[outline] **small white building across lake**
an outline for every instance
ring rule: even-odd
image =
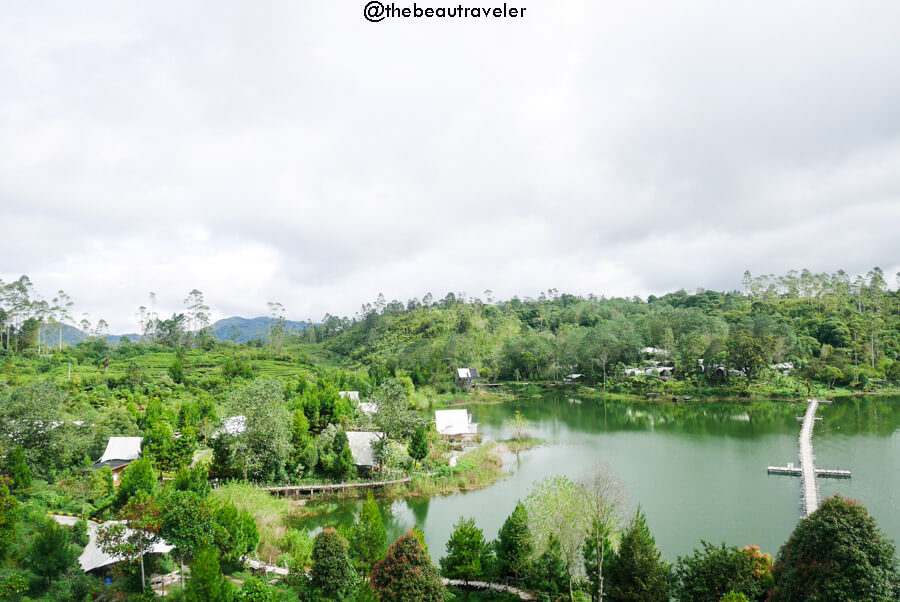
[[[435,413],[435,421],[437,432],[441,435],[456,438],[465,438],[474,437],[477,433],[477,423],[473,423],[471,414],[465,409],[455,409],[451,410],[437,410]]]

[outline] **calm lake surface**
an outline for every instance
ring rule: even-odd
[[[726,403],[614,402],[557,393],[498,405],[474,405],[469,408],[485,438],[504,439],[513,435],[505,423],[518,409],[530,422],[529,433],[547,441],[547,445],[506,459],[510,476],[483,490],[422,500],[380,500],[391,540],[416,524],[425,531],[428,548],[435,561],[445,553],[445,543],[459,517],[473,517],[488,539],[493,539],[519,499],[526,496],[534,482],[559,473],[577,478],[598,461],[606,462],[623,482],[633,507],[641,505],[661,551],[669,560],[691,552],[702,539],[742,546],[754,543],[774,556],[800,518],[800,485],[798,477],[766,475],[766,466],[797,463],[798,418],[805,410],[805,404],[778,402]],[[851,480],[819,479],[823,498],[838,493],[862,501],[890,537],[900,539],[900,398],[838,399],[833,406],[821,406],[818,413],[825,421],[815,426],[813,443],[817,467],[849,469],[854,473]],[[297,527],[312,529],[353,522],[363,502],[353,500],[325,505],[331,511],[302,521]]]

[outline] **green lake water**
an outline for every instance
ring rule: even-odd
[[[431,555],[437,561],[458,518],[473,517],[488,539],[493,539],[518,500],[525,497],[534,482],[559,473],[577,478],[598,461],[606,462],[625,485],[632,507],[641,506],[663,555],[672,560],[691,551],[702,539],[742,546],[754,543],[774,556],[801,516],[800,482],[798,477],[767,475],[766,466],[797,463],[798,418],[805,410],[805,405],[780,402],[728,403],[626,403],[555,393],[541,397],[494,405],[474,405],[469,408],[485,438],[504,439],[513,434],[504,424],[518,409],[530,422],[529,433],[547,441],[547,445],[505,459],[511,475],[486,489],[422,500],[380,499],[390,540],[416,525],[424,530]],[[833,406],[821,406],[818,415],[825,419],[815,427],[813,443],[817,467],[849,469],[854,473],[851,480],[819,479],[822,497],[839,493],[862,501],[890,537],[900,541],[900,398],[837,400]],[[362,501],[350,500],[327,505],[331,511],[303,520],[297,527],[312,529],[354,522]]]

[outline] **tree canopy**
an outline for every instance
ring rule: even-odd
[[[773,570],[775,588],[771,599],[781,601],[808,600],[896,600],[900,595],[900,583],[894,542],[887,538],[864,507],[855,501],[837,495],[826,499],[816,511],[800,521],[792,534],[779,550]]]
[[[410,532],[396,539],[388,549],[384,557],[375,564],[372,573],[372,584],[381,602],[442,602],[445,598],[445,590],[439,574],[414,533]]]
[[[353,587],[358,582],[358,577],[349,555],[347,541],[333,529],[327,528],[315,537],[312,555],[312,567],[310,573],[310,583],[315,590],[328,599],[335,600],[341,600],[349,595]]]
[[[505,521],[499,532],[495,547],[497,562],[497,572],[500,577],[511,577],[514,583],[518,586],[520,579],[527,571],[534,547],[527,512],[520,500],[511,514]]]
[[[607,599],[611,602],[628,601],[668,602],[670,593],[670,567],[662,558],[648,527],[643,513],[639,509],[625,530],[618,550],[610,559],[606,574]]]
[[[724,545],[716,546],[702,540],[702,549],[695,549],[692,555],[678,558],[674,572],[674,595],[679,600],[703,602],[718,602],[729,593],[744,595],[749,600],[765,600],[773,584],[771,557],[754,546],[741,549]]]
[[[492,559],[490,548],[484,538],[483,531],[477,527],[473,518],[465,518],[461,517],[455,526],[453,531],[446,544],[446,555],[440,559],[441,571],[444,576],[451,579],[461,579],[468,585],[469,581],[480,580],[490,573]]]

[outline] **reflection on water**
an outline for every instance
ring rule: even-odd
[[[470,407],[485,437],[500,439],[511,436],[511,430],[503,424],[518,410],[531,422],[529,433],[547,441],[548,445],[506,459],[511,477],[483,490],[429,499],[380,501],[390,539],[417,525],[424,530],[431,555],[436,559],[444,554],[446,540],[459,518],[473,516],[488,538],[493,538],[519,498],[525,497],[534,481],[560,473],[576,478],[599,460],[607,462],[623,481],[634,506],[641,505],[660,548],[669,559],[690,552],[702,539],[744,546],[753,542],[774,555],[800,517],[800,488],[796,477],[766,475],[766,465],[796,461],[799,426],[795,418],[803,413],[804,405],[780,402],[734,403],[625,403],[555,394],[503,404]],[[826,496],[839,492],[862,501],[891,537],[900,540],[900,517],[895,510],[900,502],[900,399],[851,399],[819,408],[825,422],[816,426],[814,445],[819,467],[852,469],[852,481],[821,480],[821,492]],[[353,523],[362,503],[359,499],[328,505],[333,511],[303,520],[300,527],[318,530],[321,526]]]

